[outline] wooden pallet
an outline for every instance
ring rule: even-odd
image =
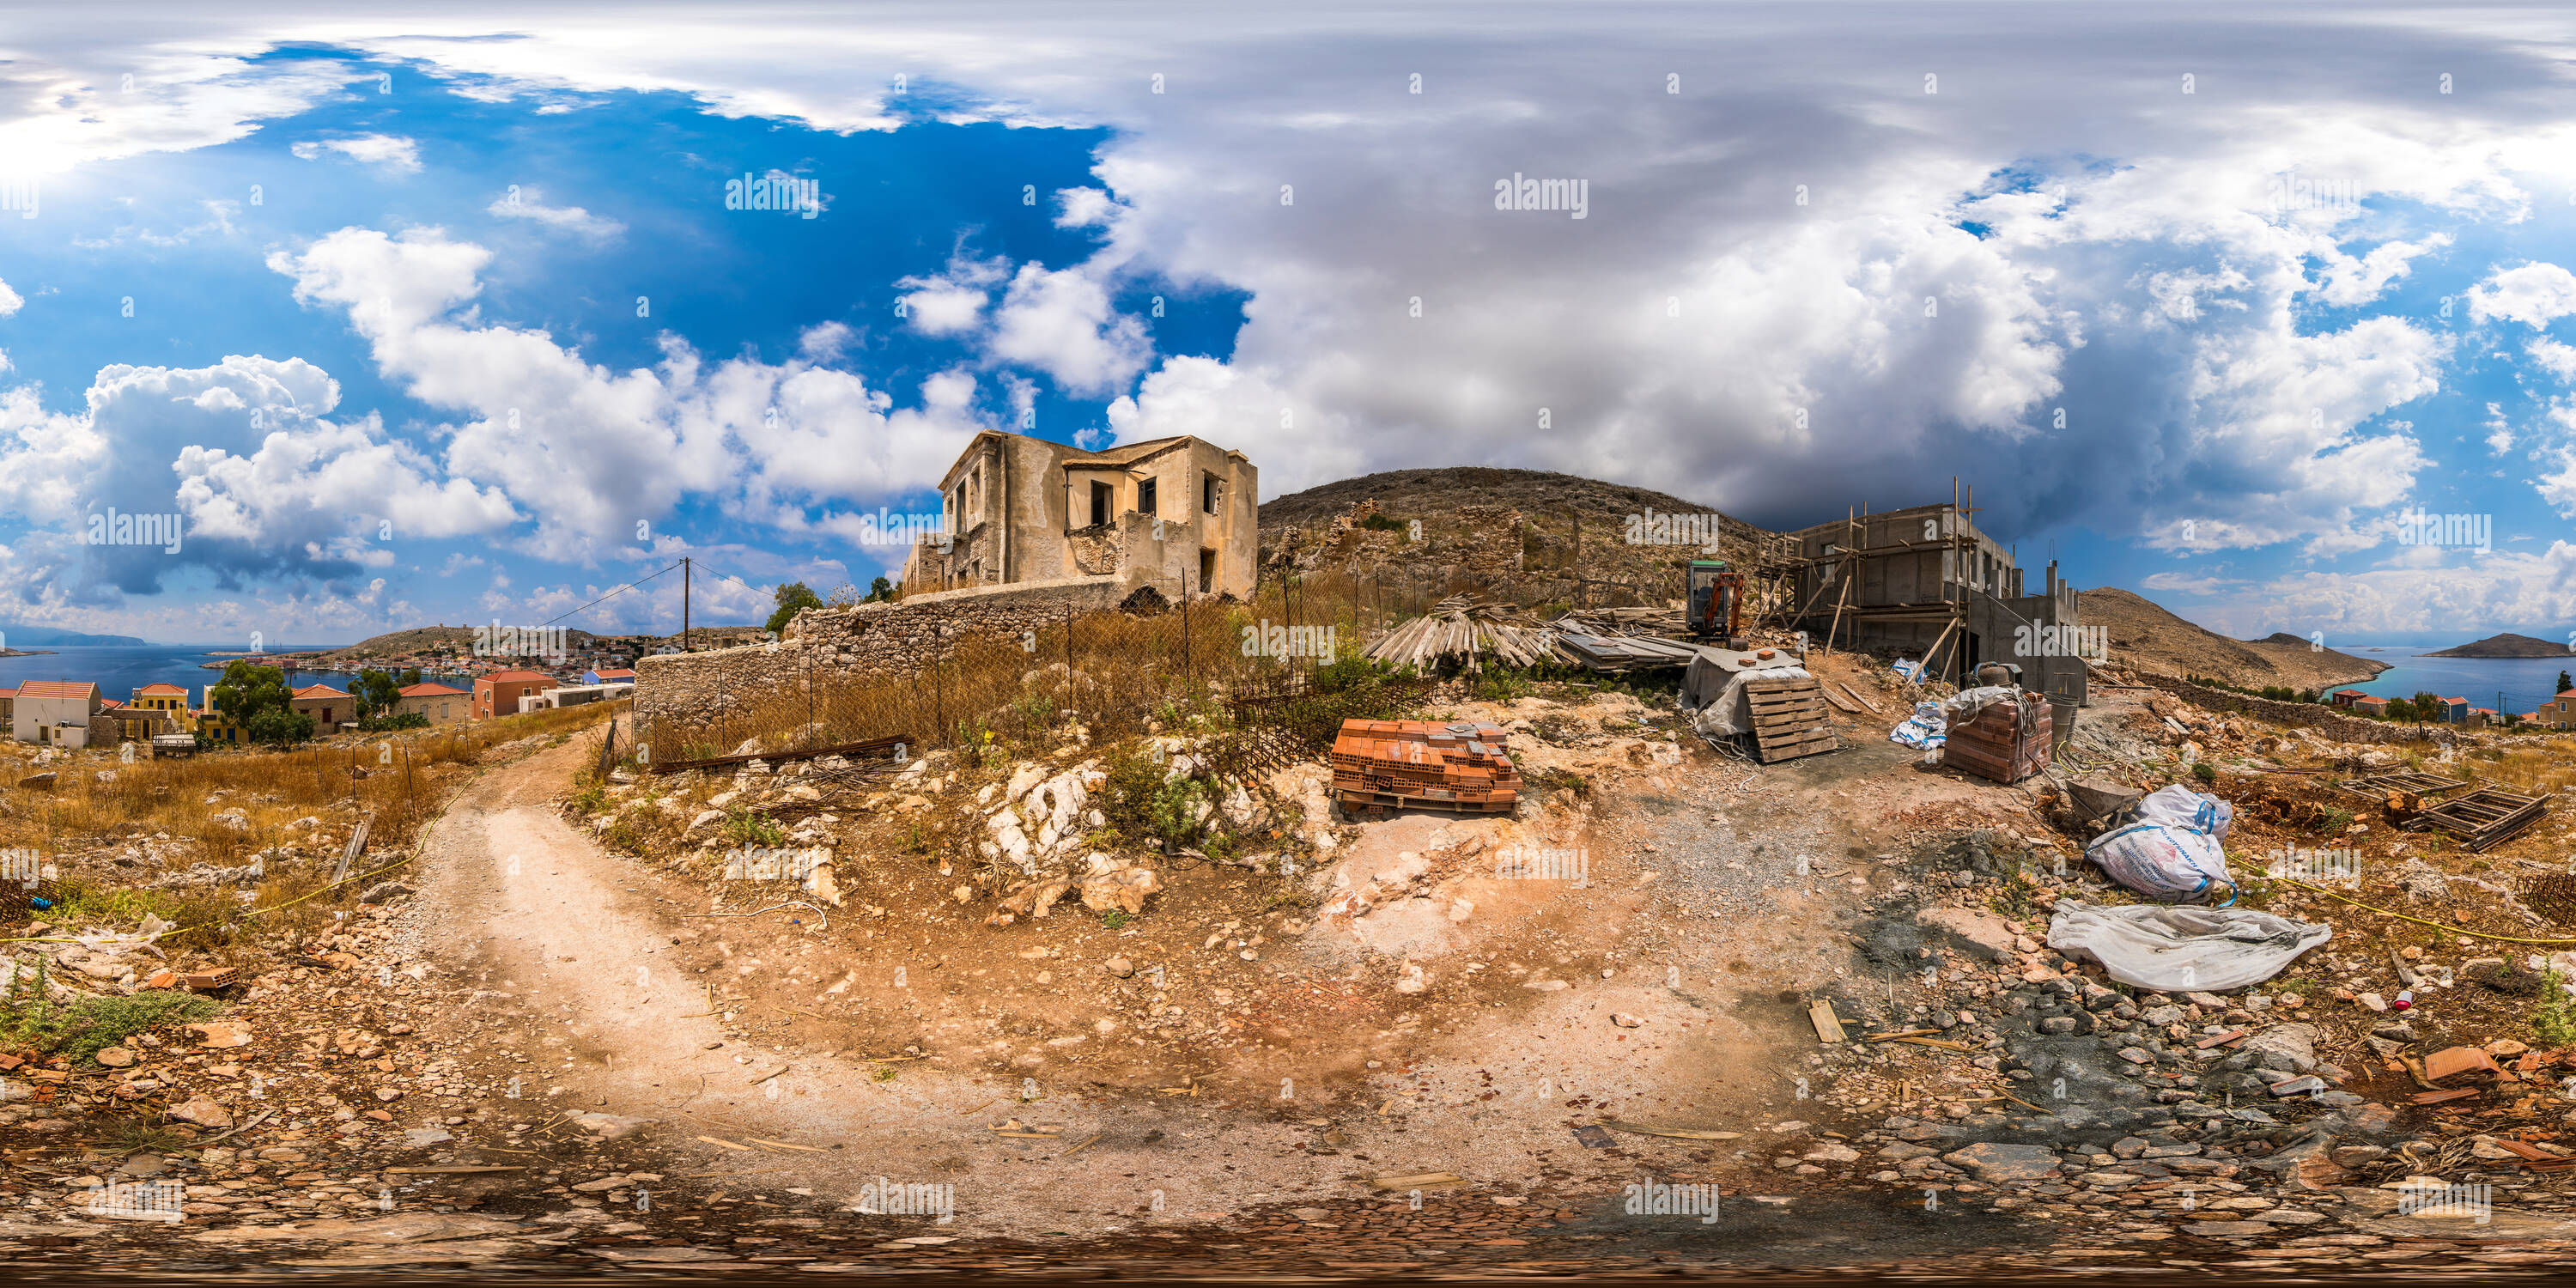
[[[2475,852],[2485,852],[2527,829],[2546,814],[2550,798],[2529,796],[2495,787],[2487,787],[2422,810],[2402,825],[2411,830],[2438,829],[2458,837]]]
[[[2337,785],[2339,791],[2383,802],[2391,791],[2402,791],[2420,796],[2441,794],[2469,786],[2466,780],[2449,780],[2411,771],[2400,771],[2347,780]]]
[[[1749,681],[1744,686],[1750,709],[1752,732],[1759,760],[1766,764],[1840,749],[1831,728],[1823,688],[1814,677]]]

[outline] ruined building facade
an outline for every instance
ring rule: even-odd
[[[979,433],[941,480],[947,546],[915,544],[903,575],[904,592],[912,594],[1114,576],[1127,591],[1150,586],[1165,596],[1224,594],[1250,599],[1257,575],[1257,470],[1243,454],[1185,435],[1091,451],[1022,435],[989,431]]]

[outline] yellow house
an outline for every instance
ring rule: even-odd
[[[232,745],[241,745],[246,741],[243,730],[210,706],[193,713],[194,732],[207,741]]]
[[[176,732],[194,732],[197,723],[195,712],[188,704],[188,690],[168,683],[155,683],[134,689],[131,700],[126,704],[129,708],[167,712],[166,720]]]

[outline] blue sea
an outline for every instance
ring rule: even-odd
[[[2576,673],[2576,655],[2525,659],[2440,658],[2422,656],[2443,646],[2339,646],[2339,650],[2362,658],[2392,664],[2394,668],[2363,684],[2339,685],[2389,699],[2410,698],[2419,691],[2467,698],[2470,705],[2517,713],[2529,713],[2557,693],[2557,678],[2562,671]],[[2504,706],[2498,706],[2500,690]]]
[[[134,689],[159,681],[188,689],[191,706],[205,706],[207,687],[221,680],[222,670],[201,669],[201,663],[227,660],[213,655],[239,652],[239,645],[202,644],[188,645],[143,644],[134,645],[52,646],[43,655],[0,658],[0,687],[14,687],[27,680],[95,681],[104,697],[130,701]],[[356,677],[351,673],[298,670],[290,677],[296,688],[320,682],[345,691]],[[339,644],[277,645],[278,652],[336,648]]]

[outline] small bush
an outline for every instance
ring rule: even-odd
[[[96,1052],[161,1025],[207,1018],[220,1009],[212,1000],[190,994],[154,991],[127,997],[88,997],[60,1010],[41,1005],[14,1005],[0,1015],[0,1048],[67,1056],[75,1063],[93,1063]]]
[[[2560,1047],[2576,1044],[2576,999],[2569,998],[2562,975],[2553,965],[2547,969],[2532,1022],[2533,1031],[2547,1046]]]
[[[2205,761],[2195,763],[2192,767],[2192,776],[2203,784],[2214,784],[2217,777],[2216,767],[2212,763]]]

